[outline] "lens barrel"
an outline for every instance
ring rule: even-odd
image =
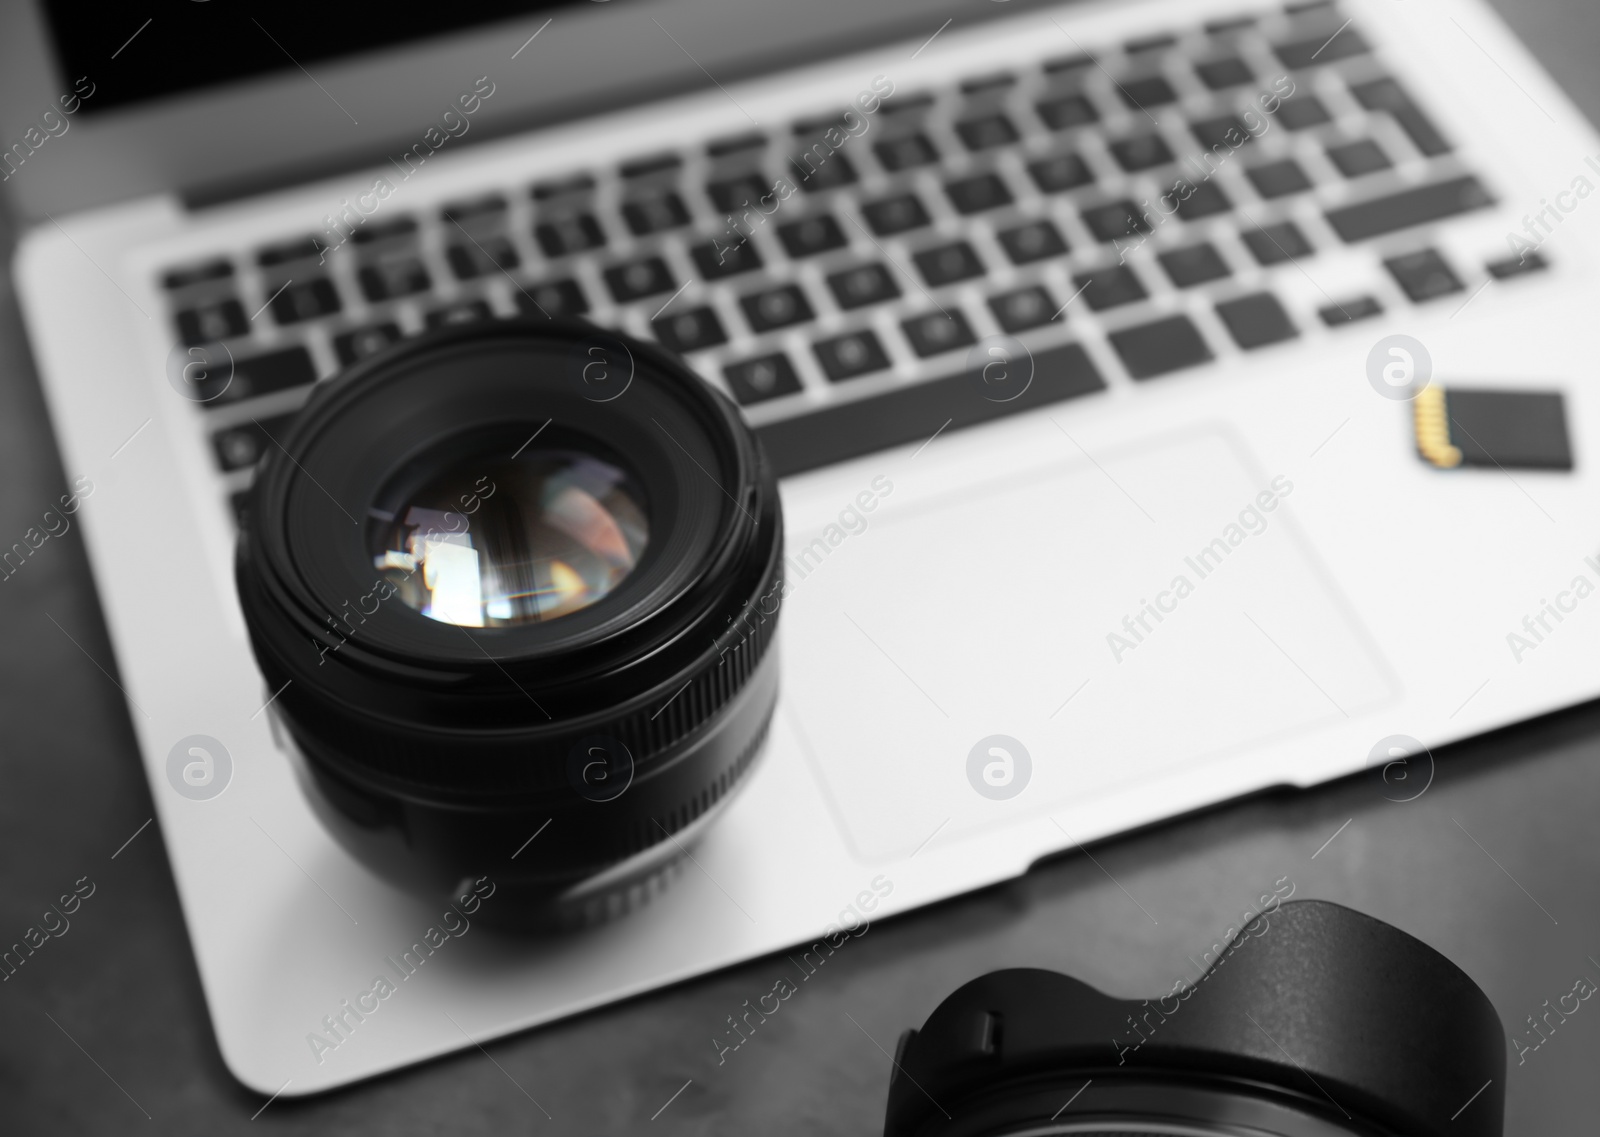
[[[320,388],[259,468],[239,538],[235,575],[251,642],[305,791],[332,833],[374,872],[416,893],[447,896],[466,878],[495,880],[498,913],[509,922],[576,924],[611,914],[654,892],[756,761],[775,702],[782,521],[773,471],[735,408],[672,355],[578,321],[492,321],[433,332],[368,358]]]

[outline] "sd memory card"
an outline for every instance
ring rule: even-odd
[[[1561,393],[1449,388],[1431,384],[1414,397],[1413,410],[1417,449],[1423,460],[1438,468],[1481,467],[1571,471],[1573,463]]]

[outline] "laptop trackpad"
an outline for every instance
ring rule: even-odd
[[[932,502],[882,496],[859,532],[795,527],[788,536],[790,590],[784,612],[784,702],[799,724],[856,849],[870,858],[906,856],[946,818],[941,842],[966,830],[1086,801],[1170,771],[1356,715],[1394,696],[1392,675],[1294,525],[1297,491],[1291,479],[1259,468],[1242,444],[1219,428],[1107,453],[1075,457]],[[1019,779],[1017,761],[981,742],[999,734],[1021,742],[1031,760],[1025,788],[1003,800]]]

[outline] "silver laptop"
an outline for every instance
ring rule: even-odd
[[[192,4],[86,20],[52,0],[3,15],[3,191],[29,227],[13,269],[73,493],[51,515],[81,518],[117,658],[99,661],[126,692],[222,1055],[240,1081],[266,1094],[309,1094],[761,955],[803,952],[815,980],[880,918],[1008,878],[1080,844],[1270,786],[1306,786],[1366,770],[1397,800],[1426,790],[1437,745],[1595,696],[1600,630],[1594,361],[1600,141],[1540,68],[1479,0],[1271,4],[1250,0],[1073,4],[689,0],[552,4],[494,21],[438,10],[342,23]],[[441,912],[370,877],[323,832],[296,786],[245,636],[230,574],[236,505],[276,424],[345,363],[428,326],[516,314],[533,305],[659,340],[739,403],[781,471],[793,587],[782,622],[782,698],[764,762],[667,891],[641,912],[569,938],[512,939],[475,926],[440,935]],[[182,372],[196,349],[234,361],[228,399],[186,399]],[[5,576],[40,571],[33,532],[0,556]],[[201,788],[177,775],[196,737],[213,769]],[[380,978],[395,989],[375,1014],[346,1013]],[[1127,880],[1129,926],[1160,920]],[[997,382],[993,399],[957,394],[974,370]],[[423,941],[426,967],[398,966]]]

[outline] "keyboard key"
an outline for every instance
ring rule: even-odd
[[[1159,134],[1150,133],[1110,142],[1110,148],[1119,165],[1127,172],[1136,172],[1174,161],[1174,155],[1163,138]]]
[[[1326,155],[1344,177],[1353,178],[1390,168],[1392,164],[1382,149],[1372,140],[1361,140],[1341,145],[1328,147]]]
[[[751,242],[723,244],[715,240],[690,248],[691,255],[702,278],[708,280],[717,280],[760,269],[763,265],[762,259]]]
[[[351,243],[360,246],[367,246],[398,239],[414,237],[418,225],[413,217],[401,217],[394,220],[371,225],[364,224],[351,234]]]
[[[180,311],[174,316],[184,345],[199,345],[246,334],[249,330],[249,322],[238,299],[229,298],[214,303]]]
[[[256,256],[257,264],[261,267],[272,267],[287,264],[304,259],[321,259],[325,245],[318,238],[310,236],[269,246],[259,249]]]
[[[1211,243],[1203,242],[1198,244],[1161,253],[1158,258],[1164,269],[1175,285],[1180,288],[1187,288],[1230,276],[1231,270]]]
[[[1322,125],[1332,120],[1331,116],[1322,102],[1312,94],[1301,94],[1282,102],[1276,114],[1276,119],[1291,131],[1299,131]]]
[[[588,311],[589,305],[579,285],[573,279],[564,279],[544,283],[519,286],[513,297],[522,315],[555,318],[580,316]]]
[[[492,311],[487,301],[480,299],[460,301],[431,310],[425,316],[425,323],[428,330],[471,323],[492,318]]]
[[[757,130],[745,133],[712,140],[706,146],[706,154],[713,159],[725,158],[734,154],[766,148],[769,141],[766,135]]]
[[[1208,34],[1220,37],[1225,37],[1235,33],[1249,29],[1255,25],[1256,21],[1255,16],[1248,16],[1229,17],[1206,22],[1203,27]]]
[[[972,151],[980,151],[1009,145],[1017,141],[1019,136],[1014,126],[1003,114],[995,113],[956,123],[955,129],[967,148]]]
[[[902,321],[901,326],[906,337],[919,357],[925,358],[974,344],[977,340],[961,311],[953,308],[948,313],[934,312]]]
[[[921,132],[881,142],[875,146],[875,152],[881,165],[890,172],[897,172],[939,162],[939,154],[930,141]]]
[[[231,378],[225,367],[212,368],[206,376],[195,384],[197,398],[208,409],[238,402],[248,398],[312,384],[316,379],[316,373],[309,353],[305,347],[299,345],[248,357],[234,357]]]
[[[676,228],[688,224],[690,219],[681,197],[674,191],[665,191],[658,194],[634,198],[624,203],[622,207],[623,216],[633,234],[637,236],[643,236]]]
[[[589,213],[578,213],[540,222],[535,227],[536,238],[546,256],[555,258],[603,246],[607,242],[604,233],[596,219]]]
[[[858,176],[853,165],[843,153],[834,151],[821,161],[814,151],[803,153],[791,164],[798,167],[799,185],[809,193],[826,191],[858,182]]]
[[[1386,78],[1352,86],[1352,93],[1364,108],[1370,111],[1388,111],[1420,152],[1426,156],[1435,156],[1452,150],[1451,145],[1439,132],[1421,109],[1395,80]]]
[[[652,174],[663,173],[681,168],[683,162],[681,156],[668,152],[631,160],[620,165],[617,172],[625,179],[636,179],[646,177]]]
[[[1254,80],[1254,74],[1246,64],[1238,57],[1227,57],[1196,64],[1195,70],[1202,81],[1210,90],[1223,90],[1249,83]]]
[[[702,307],[675,314],[665,314],[652,320],[652,329],[658,341],[671,350],[682,353],[696,351],[727,342],[727,337],[720,321],[711,307]]]
[[[1124,45],[1125,52],[1131,56],[1143,53],[1156,52],[1166,49],[1176,43],[1176,37],[1168,33],[1157,33],[1128,40]]]
[[[1138,278],[1127,265],[1108,265],[1089,272],[1074,274],[1073,283],[1093,310],[1100,311],[1145,299],[1148,295]]]
[[[937,432],[955,430],[1105,389],[1105,383],[1084,351],[1076,343],[1032,353],[1032,380],[1018,397],[1003,401],[988,398],[980,377],[970,368],[932,380],[906,385],[764,425],[756,430],[778,476],[786,476],[897,446],[923,443]]]
[[[213,437],[213,447],[221,469],[227,471],[253,467],[268,450],[275,448],[273,439],[281,439],[295,417],[292,413],[262,420],[246,422],[217,432]]]
[[[778,235],[789,256],[798,259],[845,247],[847,241],[836,220],[829,214],[820,214],[802,220],[778,226]]]
[[[410,257],[363,265],[358,272],[358,279],[364,295],[368,301],[374,303],[427,290],[432,285],[428,272],[417,258]]]
[[[1040,118],[1050,130],[1059,131],[1096,123],[1100,117],[1096,108],[1086,97],[1080,94],[1070,94],[1038,102],[1035,108]]]
[[[1294,70],[1329,64],[1366,53],[1371,49],[1360,33],[1350,28],[1344,28],[1331,37],[1322,33],[1312,37],[1276,44],[1273,50],[1285,67]]]
[[[1312,254],[1315,250],[1293,222],[1285,221],[1241,232],[1241,238],[1257,261],[1264,266],[1274,265]]]
[[[184,288],[194,284],[228,278],[234,274],[234,267],[230,260],[220,258],[167,271],[162,278],[163,287],[169,290]]]
[[[1177,96],[1165,78],[1158,75],[1135,79],[1128,79],[1117,84],[1125,104],[1136,110],[1141,110],[1174,102]]]
[[[1045,193],[1058,193],[1090,184],[1095,180],[1088,166],[1077,153],[1066,153],[1031,163],[1027,169],[1041,191]]]
[[[1259,195],[1266,199],[1273,199],[1303,192],[1311,188],[1312,183],[1299,164],[1292,159],[1282,160],[1248,168],[1246,174]]]
[[[1383,310],[1381,304],[1372,296],[1362,296],[1352,300],[1348,300],[1323,307],[1318,310],[1319,316],[1326,325],[1334,327],[1350,323],[1381,314]]]
[[[565,197],[585,195],[592,193],[596,185],[594,176],[585,172],[539,181],[530,188],[530,195],[533,200],[543,202]]]
[[[981,76],[963,81],[960,86],[961,93],[971,96],[1004,90],[1015,85],[1016,76],[1008,72],[997,72],[992,74]]]
[[[933,95],[928,93],[897,95],[890,101],[883,103],[877,114],[887,119],[918,118],[934,105],[935,100]]]
[[[964,241],[959,241],[916,253],[913,259],[929,287],[939,287],[985,274],[985,267],[969,244]]]
[[[663,259],[657,256],[651,256],[632,262],[613,266],[604,271],[603,276],[615,300],[619,303],[633,302],[649,296],[672,291],[678,286]]]
[[[1050,221],[1040,220],[1002,231],[996,234],[1012,263],[1019,265],[1066,254],[1068,246],[1054,225]]]
[[[398,326],[392,322],[384,322],[354,329],[335,336],[334,345],[342,365],[347,366],[396,342],[401,338]]]
[[[1081,215],[1085,225],[1099,241],[1109,243],[1135,235],[1150,232],[1150,227],[1141,211],[1129,200],[1123,199],[1100,206],[1083,210]]]
[[[1200,333],[1186,316],[1178,315],[1112,332],[1109,338],[1132,378],[1138,380],[1150,378],[1209,361],[1213,356]]]
[[[1344,242],[1353,243],[1414,226],[1421,225],[1492,205],[1494,200],[1474,177],[1464,176],[1433,184],[1406,190],[1358,204],[1331,211],[1326,214],[1328,222]]]
[[[507,202],[504,196],[497,194],[489,194],[477,198],[448,204],[441,209],[441,218],[448,223],[466,223],[476,221],[499,219],[507,210]]]
[[[1260,292],[1217,304],[1216,312],[1240,348],[1248,350],[1296,337],[1299,333],[1275,296],[1267,292]]]
[[[1217,147],[1222,147],[1221,154],[1246,144],[1252,137],[1242,121],[1234,114],[1193,121],[1189,126],[1192,134],[1202,147],[1213,150]]]
[[[1084,71],[1096,64],[1093,56],[1083,53],[1074,53],[1069,55],[1048,59],[1041,64],[1042,70],[1048,75],[1070,75],[1075,72]]]
[[[997,174],[987,173],[946,183],[945,190],[955,208],[963,214],[969,215],[1010,204],[1013,198],[1008,188]]]
[[[1411,301],[1419,303],[1463,290],[1463,284],[1440,254],[1431,248],[1417,252],[1384,260],[1384,265]]]
[[[707,184],[706,190],[717,211],[724,214],[735,213],[756,206],[763,197],[772,197],[774,184],[758,173],[747,173],[733,177],[713,181]]]
[[[754,332],[761,333],[814,319],[815,314],[801,289],[796,285],[791,284],[740,298],[740,304]]]
[[[1519,257],[1513,257],[1491,262],[1486,265],[1486,270],[1495,280],[1503,280],[1548,269],[1548,261],[1535,250],[1523,254]]]
[[[447,250],[447,259],[455,276],[460,280],[467,280],[518,267],[521,258],[510,240],[503,234],[495,234],[464,244],[453,244]]]
[[[876,235],[886,236],[919,228],[930,224],[930,218],[920,200],[912,193],[907,193],[863,204],[861,212]]]
[[[723,371],[724,378],[735,398],[742,405],[749,405],[780,396],[800,392],[801,384],[793,367],[786,355],[780,353],[729,365]]]
[[[884,265],[874,263],[863,265],[827,276],[827,283],[841,309],[849,310],[897,298],[900,294],[900,289]]]
[[[1209,216],[1230,211],[1232,207],[1231,202],[1216,183],[1211,181],[1204,181],[1192,184],[1193,189],[1189,196],[1178,201],[1176,212],[1183,221],[1193,221]]]
[[[989,306],[997,321],[1005,332],[1013,334],[1051,322],[1056,310],[1053,299],[1043,286],[1032,286],[997,295],[989,300]]]
[[[830,381],[838,382],[889,367],[889,360],[873,331],[863,330],[814,344],[814,352]]]
[[[340,310],[341,302],[332,282],[324,278],[316,278],[308,280],[291,282],[272,299],[271,306],[274,317],[279,324],[290,324],[330,314]]]

